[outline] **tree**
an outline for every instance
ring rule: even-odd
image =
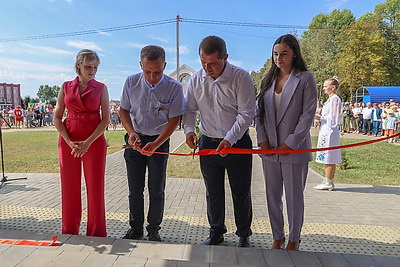
[[[364,86],[373,86],[382,85],[382,81],[386,80],[387,71],[383,64],[385,55],[385,39],[382,32],[377,25],[379,18],[371,13],[367,13],[361,17],[349,27],[342,30],[337,38],[339,45],[339,50],[334,65],[337,70],[339,75],[342,79],[340,92],[341,98],[350,100],[354,91],[358,88]]]
[[[398,29],[400,25],[400,0],[388,0],[384,3],[378,4],[375,6],[374,13],[380,15],[381,17],[390,28],[396,28]]]
[[[384,66],[386,66],[388,73],[385,85],[400,85],[400,42],[400,0],[388,0],[384,3],[382,3],[375,6],[374,13],[376,15],[380,18],[380,25],[383,32],[386,40]]]
[[[39,88],[37,95],[42,103],[50,104],[55,103],[60,89],[60,87],[55,85],[51,87],[48,85],[41,85]]]
[[[39,103],[39,99],[37,98],[32,98],[29,96],[25,96],[22,100],[22,107],[23,109],[27,109],[29,105],[29,103]]]
[[[310,71],[314,72],[318,88],[322,88],[323,82],[327,79],[333,77],[334,75],[338,75],[338,71],[332,63],[335,62],[338,51],[339,51],[336,39],[342,28],[347,27],[356,20],[351,11],[347,9],[342,10],[334,10],[329,14],[319,14],[314,17],[309,25],[308,30],[303,33],[301,41],[302,53]],[[321,89],[319,92],[320,99],[324,95]]]

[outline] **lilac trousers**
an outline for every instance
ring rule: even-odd
[[[283,188],[285,189],[285,193],[288,219],[289,229],[289,237],[290,241],[295,242],[299,241],[304,219],[304,191],[308,169],[308,163],[293,164],[291,163],[273,162],[263,158],[262,162],[266,187],[266,193],[269,216],[274,240],[280,240],[285,238],[283,208],[283,203],[282,199],[283,195]]]

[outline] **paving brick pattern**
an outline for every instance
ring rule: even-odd
[[[206,246],[198,245],[208,236],[204,182],[200,179],[167,178],[165,214],[161,232],[163,243],[156,243],[143,240],[136,241],[119,239],[128,228],[128,208],[126,170],[122,150],[107,157],[106,183],[106,201],[108,238],[84,237],[86,224],[86,200],[83,192],[84,213],[80,236],[60,235],[61,217],[60,190],[59,174],[8,174],[9,178],[27,177],[27,180],[9,181],[0,191],[0,239],[51,240],[52,235],[57,235],[62,245],[57,247],[41,247],[6,245],[0,245],[0,266],[48,266],[143,266],[278,266],[332,266],[400,266],[400,194],[400,186],[343,185],[338,184],[336,191],[317,191],[312,188],[322,179],[319,175],[310,170],[305,193],[305,222],[302,234],[301,252],[270,251],[272,239],[265,199],[265,189],[259,156],[253,156],[253,173],[252,194],[254,218],[252,228],[254,233],[251,240],[253,248],[249,249],[237,248],[237,238],[234,234],[235,228],[230,190],[226,183],[226,223],[228,232],[225,236],[225,242],[220,246]],[[176,148],[184,141],[183,131],[176,131],[171,139],[171,149]]]

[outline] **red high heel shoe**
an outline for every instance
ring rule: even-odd
[[[289,240],[289,241],[286,247],[286,250],[299,250],[299,246],[301,242],[301,240],[294,242],[293,242]]]
[[[271,249],[282,250],[284,250],[285,240],[285,238],[284,238],[280,240],[274,240]]]

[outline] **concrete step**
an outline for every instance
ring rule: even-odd
[[[296,251],[292,252],[253,248],[242,248],[231,246],[210,246],[187,244],[173,244],[147,241],[143,240],[127,240],[116,238],[107,238],[66,235],[57,235],[60,245],[51,247],[12,245],[0,244],[0,266],[4,267],[13,266],[96,266],[176,266],[400,266],[400,258],[368,255],[312,252]],[[38,232],[0,230],[0,238],[16,240],[20,239],[36,241],[50,241],[53,235],[49,233],[36,233]]]

